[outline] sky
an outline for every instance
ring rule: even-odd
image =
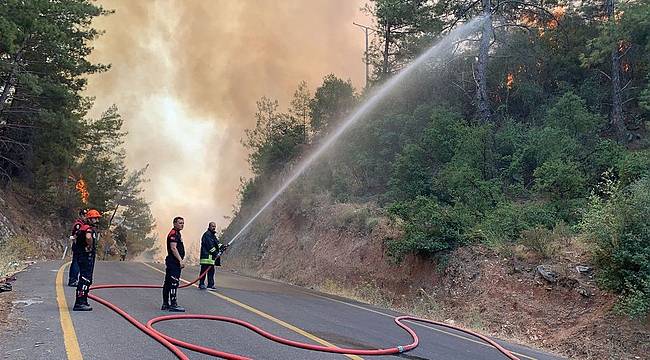
[[[262,95],[279,100],[282,108],[286,108],[300,81],[306,81],[312,93],[325,75],[332,73],[343,79],[350,79],[356,88],[364,87],[365,67],[362,60],[365,43],[363,32],[351,23],[371,24],[371,19],[360,10],[368,0],[98,0],[99,5],[116,12],[95,21],[93,26],[105,32],[93,45],[92,61],[111,65],[110,71],[90,77],[86,95],[96,97],[90,116],[97,117],[112,104],[116,104],[125,121],[127,164],[132,170],[149,164],[145,193],[157,223],[158,239],[162,243],[174,216],[183,216],[185,220],[184,238],[190,251],[198,251],[199,238],[211,220],[223,228],[228,225],[242,177],[249,177],[246,151],[240,143],[245,129],[254,126],[255,103]]]

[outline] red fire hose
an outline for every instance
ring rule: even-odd
[[[492,340],[480,334],[448,324],[425,319],[408,316],[399,316],[394,319],[395,323],[409,334],[413,340],[411,344],[381,349],[353,349],[315,345],[289,340],[269,333],[249,323],[235,318],[213,315],[189,314],[169,315],[156,317],[150,320],[144,325],[119,307],[104,299],[94,294],[89,294],[88,297],[116,312],[139,329],[166,347],[180,359],[185,360],[190,360],[179,348],[180,347],[205,354],[226,359],[243,360],[250,360],[250,358],[182,341],[166,335],[153,328],[154,323],[172,320],[183,319],[195,319],[219,321],[232,323],[245,327],[270,340],[289,346],[316,351],[354,355],[386,355],[397,354],[409,351],[417,347],[419,343],[419,339],[416,333],[401,321],[407,320],[428,323],[457,330],[479,338],[494,347],[508,358],[514,360],[520,360],[507,350]],[[137,284],[106,284],[93,286],[91,290],[118,288],[163,288],[159,285]],[[207,273],[207,270],[195,280],[179,287],[184,288],[192,285]]]

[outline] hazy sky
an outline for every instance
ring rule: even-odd
[[[97,20],[94,26],[106,32],[94,45],[93,61],[111,64],[112,68],[106,73],[90,78],[87,94],[97,97],[92,115],[96,116],[112,104],[116,104],[125,121],[125,128],[129,133],[126,146],[128,166],[138,168],[150,164],[146,194],[158,224],[159,238],[163,237],[171,226],[171,219],[178,214],[186,218],[185,241],[194,243],[191,250],[196,251],[198,239],[210,220],[223,227],[229,222],[223,216],[230,216],[241,177],[249,176],[246,151],[240,144],[244,129],[254,125],[255,102],[262,96],[278,99],[285,108],[299,82],[305,80],[313,92],[327,73],[351,80],[356,87],[362,87],[365,69],[363,64],[364,34],[352,22],[370,23],[368,17],[359,10],[367,0],[99,0],[103,7],[116,10],[114,14]]]

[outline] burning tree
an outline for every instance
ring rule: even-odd
[[[374,6],[368,9],[376,18],[377,24],[374,58],[383,58],[381,69],[375,60],[375,68],[379,70],[380,78],[397,71],[432,43],[437,36],[445,35],[459,24],[464,23],[478,16],[483,18],[480,34],[476,37],[468,39],[468,44],[478,43],[478,55],[472,65],[471,84],[473,94],[472,98],[479,120],[483,123],[489,122],[492,116],[488,84],[488,67],[490,60],[490,51],[495,43],[506,44],[510,36],[504,35],[505,30],[521,30],[529,32],[536,28],[548,26],[557,26],[558,18],[562,16],[562,8],[557,8],[557,1],[517,0],[448,1],[433,3],[421,0],[404,1],[392,0],[373,0]],[[380,57],[380,48],[377,44],[382,44]],[[467,84],[460,84],[464,89]]]
[[[89,194],[85,181],[81,177],[76,181],[75,186],[75,188],[78,192],[80,196],[80,199],[83,205],[86,206],[88,205],[89,195]]]

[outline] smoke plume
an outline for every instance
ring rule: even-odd
[[[194,256],[198,253],[198,240],[210,220],[222,227],[227,225],[242,177],[249,176],[246,151],[240,144],[244,129],[254,126],[255,103],[262,95],[277,99],[286,106],[300,81],[306,80],[313,92],[326,74],[333,73],[345,79],[350,78],[357,87],[363,86],[364,72],[363,58],[364,35],[352,22],[370,22],[360,9],[367,0],[281,0],[248,1],[161,0],[157,1],[101,0],[100,5],[116,13],[96,20],[95,26],[106,32],[94,44],[93,61],[112,64],[109,72],[90,77],[87,95],[97,97],[91,116],[97,116],[111,104],[117,104],[124,119],[127,132],[127,162],[132,169],[151,164],[147,174],[151,181],[145,185],[147,199],[151,202],[161,243],[171,225],[172,217],[179,215],[185,217],[184,238]]]

